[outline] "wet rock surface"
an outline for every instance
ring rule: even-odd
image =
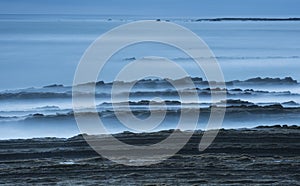
[[[261,126],[253,129],[229,130],[220,130],[217,137],[207,150],[198,152],[198,146],[203,132],[196,131],[187,145],[174,156],[160,163],[147,166],[128,166],[117,164],[100,156],[88,146],[81,135],[69,139],[51,138],[45,138],[21,140],[8,140],[0,141],[0,184],[16,185],[33,184],[56,185],[168,185],[209,185],[213,184],[232,185],[248,184],[253,185],[300,185],[300,131],[299,127],[280,126],[268,127]],[[129,144],[147,145],[156,143],[165,138],[173,131],[169,130],[153,133],[147,133],[137,134],[126,132],[114,135],[120,140]],[[105,136],[85,136],[90,139],[105,140]],[[103,149],[109,148],[109,144]]]

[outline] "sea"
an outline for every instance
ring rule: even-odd
[[[167,115],[160,125],[151,131],[175,129],[182,112],[189,112],[200,111],[197,129],[204,130],[209,117],[209,111],[216,103],[212,102],[211,95],[213,91],[225,91],[227,99],[221,100],[218,104],[227,109],[221,128],[250,128],[262,125],[299,125],[300,113],[300,21],[285,18],[281,20],[255,19],[225,19],[215,20],[190,17],[185,18],[171,17],[145,17],[130,15],[113,16],[109,15],[78,15],[0,14],[0,139],[36,138],[41,137],[70,137],[81,133],[75,120],[72,102],[72,85],[77,66],[83,54],[93,41],[105,33],[118,26],[136,21],[147,20],[163,21],[175,23],[192,31],[206,43],[214,54],[222,70],[227,87],[210,87],[204,73],[196,66],[192,59],[176,49],[160,43],[139,43],[128,47],[119,51],[110,58],[100,73],[96,84],[95,103],[99,117],[103,122],[109,133],[115,133],[132,130],[120,122],[116,116],[111,100],[111,93],[112,85],[118,73],[126,65],[145,56],[161,56],[169,59],[182,66],[195,83],[195,90],[200,98],[200,103],[182,102],[178,93],[193,91],[183,86],[176,88],[166,79],[152,77],[138,81],[130,93],[129,106],[135,117],[146,118],[151,116],[150,111],[156,111],[167,110]],[[152,107],[149,111],[149,104],[153,102],[165,102],[165,107]],[[86,108],[81,111],[84,116],[89,117],[90,110]],[[120,101],[119,108],[128,106]],[[184,82],[185,77],[173,81]],[[158,97],[161,101],[153,101]],[[84,91],[82,94],[91,94]],[[81,86],[91,86],[87,84]]]

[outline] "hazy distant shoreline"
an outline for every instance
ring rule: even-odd
[[[126,20],[126,18],[130,18],[127,20],[135,19],[133,18],[137,18],[140,20],[144,19],[160,21],[183,20],[187,20],[199,22],[200,21],[300,21],[300,17],[280,17],[276,16],[272,17],[258,17],[260,16],[252,17],[237,17],[239,16],[233,17],[217,17],[213,16],[207,17],[200,17],[198,18],[194,16],[189,17],[185,16],[181,17],[174,16],[168,17],[170,16],[163,16],[129,15],[116,15],[88,14],[0,14],[0,20],[4,20],[7,18],[19,17],[23,17],[23,18],[35,16],[37,20],[38,19],[53,18],[58,17],[62,20],[66,19],[66,20],[70,19],[78,20],[82,19],[91,20],[104,20],[108,21],[119,20]]]
[[[253,18],[249,17],[249,18],[244,17],[246,18],[238,17],[226,17],[222,18],[211,18],[205,19],[205,18],[193,20],[196,21],[300,21],[300,18],[296,17],[298,18],[267,18],[261,17],[263,18],[258,17]]]

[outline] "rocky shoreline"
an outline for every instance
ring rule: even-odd
[[[213,184],[232,185],[248,184],[253,185],[296,185],[300,184],[300,127],[296,126],[262,126],[251,129],[244,129],[220,130],[217,137],[208,149],[200,153],[198,147],[203,131],[196,131],[185,147],[172,157],[158,164],[146,166],[128,166],[117,164],[103,158],[90,148],[81,135],[69,139],[59,138],[46,138],[7,140],[0,141],[0,184],[15,185],[33,184],[56,185],[145,185],[209,185]],[[120,140],[126,143],[142,145],[156,143],[170,135],[173,130],[167,130],[153,133],[144,133],[138,134],[127,132],[114,135]]]

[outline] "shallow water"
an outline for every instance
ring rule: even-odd
[[[45,15],[41,16],[27,15],[2,15],[0,17],[0,76],[1,82],[0,91],[0,122],[1,128],[0,139],[41,137],[50,136],[69,137],[80,133],[76,125],[72,111],[72,84],[74,73],[82,55],[88,46],[100,35],[115,27],[141,18],[136,17],[80,16]],[[234,111],[226,114],[223,127],[228,128],[235,128],[252,127],[260,125],[287,124],[294,124],[299,125],[300,88],[298,83],[283,80],[284,77],[292,77],[295,81],[300,81],[299,66],[300,21],[228,21],[212,22],[208,21],[196,22],[190,19],[182,19],[174,18],[169,20],[190,29],[203,39],[209,46],[218,60],[227,82],[227,99],[242,101],[233,103],[228,102],[227,107],[237,107]],[[174,103],[167,106],[171,112],[182,109],[207,109],[212,104],[208,85],[204,83],[205,77],[202,72],[189,57],[177,49],[157,43],[143,43],[130,46],[113,55],[99,75],[99,79],[110,83],[123,67],[135,59],[139,59],[145,56],[160,56],[169,58],[180,65],[193,77],[202,77],[204,82],[196,84],[200,104],[177,103],[173,101],[180,101],[177,91],[167,83],[162,81],[146,81],[136,85],[130,95],[130,101],[137,103],[131,106],[133,110],[147,115],[148,103],[141,103],[140,100],[151,100],[156,96]],[[113,133],[128,130],[118,122],[114,115],[108,112],[114,110],[111,106],[111,84],[104,84],[96,88],[96,99],[97,109],[102,119],[107,121],[108,130]],[[178,115],[171,114],[156,130],[175,127],[178,120]],[[282,78],[271,81],[252,82],[242,81],[254,77],[263,77]],[[204,129],[209,115],[205,114],[200,117],[198,128]],[[280,103],[282,107],[268,112],[263,107]],[[247,105],[261,107],[250,110],[239,107]],[[242,80],[232,84],[231,80]],[[63,84],[44,87],[53,84]],[[89,112],[88,108],[82,112]],[[181,89],[186,92],[191,90]]]
[[[4,68],[0,68],[1,89],[12,89],[25,87],[42,86],[55,83],[70,85],[72,83],[75,70],[78,63],[85,50],[97,37],[115,27],[136,20],[142,20],[138,17],[134,18],[102,16],[79,16],[45,15],[41,16],[27,15],[9,15],[1,14],[0,19],[0,65]],[[300,77],[298,72],[299,66],[300,21],[232,21],[210,22],[192,22],[188,19],[169,19],[174,22],[190,29],[204,40],[215,54],[222,68],[226,81],[237,79],[242,80],[254,77],[283,77],[290,76],[299,81]],[[176,61],[186,69],[191,76],[201,77],[203,75],[190,60],[185,60],[186,56],[173,48],[163,45],[147,43],[143,45],[136,45],[119,52],[111,59],[99,78],[108,81],[112,81],[119,70],[127,61],[123,59],[138,58],[148,55],[163,56]]]
[[[133,114],[130,111],[138,118],[143,119],[150,117],[150,112],[156,112],[167,111],[166,115],[161,124],[150,131],[156,131],[173,128],[177,128],[182,111],[192,115],[200,111],[197,129],[205,129],[210,115],[210,107],[216,105],[219,107],[226,107],[226,112],[222,127],[225,128],[249,128],[261,125],[273,125],[278,124],[299,125],[300,114],[300,94],[290,90],[295,90],[299,87],[299,83],[290,78],[282,79],[263,79],[259,78],[242,81],[234,81],[226,82],[227,86],[226,89],[208,89],[208,82],[197,78],[193,78],[196,90],[187,89],[183,86],[176,89],[165,80],[160,79],[146,80],[142,80],[136,83],[130,94],[129,100],[122,97],[126,94],[120,90],[120,102],[113,102],[117,107],[113,107],[110,93],[112,85],[111,83],[99,83],[96,87],[95,101],[96,105],[95,107],[104,125],[109,133],[116,133],[124,131],[136,131],[123,125],[115,115],[116,108],[120,113],[127,114]],[[50,136],[63,137],[70,137],[83,132],[78,129],[74,116],[72,104],[72,87],[60,85],[53,85],[39,88],[32,88],[8,91],[4,91],[0,93],[1,111],[0,109],[1,139],[16,138],[46,137]],[[183,95],[189,96],[191,92],[196,91],[199,97],[199,102],[181,102],[178,91]],[[88,119],[94,111],[92,107],[86,105],[77,111],[83,117]],[[226,93],[227,101],[212,102],[211,93],[219,93],[223,91]],[[179,128],[182,130],[193,130],[189,127],[193,120],[187,122],[184,128]],[[82,97],[90,95],[85,87],[81,93]],[[122,100],[129,101],[129,106],[125,104]],[[92,86],[90,85],[81,85],[80,87]],[[158,96],[162,100],[155,100]],[[142,125],[148,124],[142,121]],[[151,102],[152,106],[148,106]]]

